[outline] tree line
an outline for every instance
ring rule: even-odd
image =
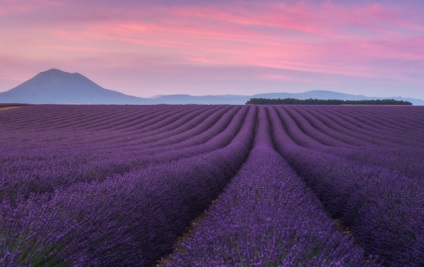
[[[408,101],[397,100],[391,99],[385,99],[363,100],[351,100],[329,99],[304,99],[286,98],[282,99],[278,98],[276,99],[260,98],[252,98],[245,103],[247,104],[273,105],[285,104],[289,104],[312,105],[412,105],[412,103]]]

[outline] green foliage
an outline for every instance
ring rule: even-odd
[[[11,237],[5,233],[0,235],[0,259],[0,265],[5,263],[5,266],[32,266],[36,267],[40,266],[58,266],[63,267],[72,266],[69,262],[64,261],[57,255],[60,248],[55,244],[46,245],[34,238],[34,235],[30,234],[30,230],[28,230],[20,236]]]
[[[304,100],[292,98],[277,99],[257,98],[252,98],[245,103],[247,104],[272,105],[286,104],[313,105],[412,105],[412,102],[390,99],[363,100],[350,100],[328,99],[304,99]]]

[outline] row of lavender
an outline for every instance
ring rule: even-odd
[[[123,174],[133,169],[193,156],[212,151],[227,145],[239,129],[247,113],[247,108],[233,107],[193,108],[162,110],[160,114],[144,114],[145,119],[137,124],[138,132],[128,126],[115,131],[109,124],[116,124],[116,118],[105,122],[104,128],[109,130],[92,130],[92,125],[86,124],[84,117],[87,107],[81,107],[74,112],[79,120],[75,118],[74,128],[68,128],[69,122],[56,126],[58,130],[52,130],[48,127],[44,130],[38,130],[35,126],[26,124],[38,122],[48,124],[47,116],[51,113],[59,113],[50,120],[50,124],[60,124],[60,116],[68,116],[70,107],[47,107],[34,111],[30,110],[8,116],[0,117],[5,118],[14,123],[2,123],[2,130],[0,165],[0,199],[10,196],[14,200],[18,194],[26,196],[32,193],[40,193],[51,192],[58,188],[66,187],[79,182],[101,181],[116,173]],[[107,118],[114,114],[114,109],[103,107],[98,107],[98,113]],[[23,117],[29,114],[38,115],[40,119],[36,118],[28,118],[26,122]],[[126,119],[122,113],[122,119]]]
[[[424,161],[420,160],[424,155],[424,133],[422,129],[424,122],[422,115],[424,107],[411,107],[407,108],[401,107],[364,107],[358,108],[350,107],[286,107],[279,112],[283,114],[284,124],[288,125],[285,130],[295,144],[302,147],[329,152],[359,162],[382,166],[395,170],[400,171],[409,176],[423,176]],[[306,113],[313,117],[307,121],[303,115]]]
[[[311,266],[352,265],[377,265],[380,261],[393,266],[420,266],[423,257],[422,184],[423,124],[423,110],[418,107],[316,107],[259,107],[259,118],[255,107],[207,106],[155,106],[151,107],[121,106],[110,107],[104,106],[28,106],[1,112],[0,197],[2,203],[0,214],[0,258],[2,264],[35,265],[62,264],[90,266],[148,265],[172,251],[174,241],[186,228],[221,192],[231,179],[230,184],[191,233],[192,238],[184,238],[164,264],[173,266],[212,265],[304,265]],[[342,234],[335,228],[339,221],[346,230]],[[335,221],[327,215],[318,199],[322,202]],[[365,250],[358,248],[353,243],[359,243]],[[249,149],[254,136],[254,147]],[[241,165],[243,167],[231,181]],[[242,165],[250,151],[249,159]]]
[[[266,107],[272,122],[268,127],[262,107],[258,120],[258,127],[254,146],[246,163],[224,192],[209,210],[178,243],[173,254],[162,260],[161,265],[172,266],[372,266],[382,264],[388,266],[420,266],[424,264],[424,221],[423,160],[424,109],[415,107],[407,109],[388,107],[371,108],[366,111],[350,107],[272,107]],[[352,249],[350,234],[354,237],[354,242],[366,250],[365,257],[360,249]],[[323,213],[323,207],[315,199],[317,195],[325,209],[333,218],[333,223]],[[334,229],[335,221],[340,228],[344,235]],[[272,142],[267,135],[272,132]],[[274,145],[281,154],[275,153]],[[288,160],[290,167],[281,156]]]
[[[195,128],[198,133],[187,139],[175,143],[175,147],[167,145],[171,155],[176,154],[174,158],[165,155],[154,157],[157,161],[145,166],[142,161],[123,174],[113,172],[106,177],[70,183],[67,176],[59,180],[51,192],[26,195],[17,195],[15,199],[3,197],[0,213],[0,232],[2,265],[46,265],[117,266],[146,265],[151,264],[162,255],[172,250],[172,240],[182,233],[192,219],[200,214],[220,192],[246,158],[253,138],[256,110],[238,107],[192,108],[196,112],[213,109],[219,116],[210,122],[213,114],[204,119],[211,124],[202,131],[197,127],[202,127],[201,121],[194,127],[177,125],[168,132],[181,127],[181,133],[174,132],[174,138]],[[30,187],[27,177],[21,177],[19,187]],[[144,146],[151,144],[140,141],[140,145],[137,149],[142,155]],[[44,162],[49,163],[57,158],[47,157]],[[104,142],[105,146],[114,144],[115,139],[111,137],[111,143]],[[189,120],[179,123],[183,125],[190,124]],[[151,136],[148,131],[141,139]],[[7,192],[8,188],[4,187],[1,192]],[[193,120],[202,115],[196,114]],[[207,133],[209,138],[204,142]],[[184,152],[189,155],[180,156]],[[105,139],[109,136],[100,136]],[[173,113],[179,110],[175,108]]]
[[[327,211],[335,218],[341,220],[342,224],[350,230],[358,243],[371,255],[378,255],[388,266],[421,266],[424,262],[424,189],[423,169],[424,143],[424,109],[420,107],[409,108],[379,107],[356,109],[352,107],[329,107],[320,109],[316,107],[306,108],[271,108],[273,133],[279,151],[322,201]],[[339,122],[335,123],[334,117],[338,117]],[[349,120],[349,124],[340,122]],[[351,130],[352,125],[357,126]]]
[[[326,213],[318,199],[275,149],[270,130],[270,126],[266,107],[260,107],[258,117],[258,125],[253,147],[246,162],[226,189],[214,203],[203,217],[196,223],[188,237],[184,237],[179,243],[175,252],[163,260],[162,264],[168,266],[355,266],[374,266],[378,265],[376,261],[365,257],[364,252],[361,248],[355,247],[353,242],[349,236],[338,231],[336,223]]]

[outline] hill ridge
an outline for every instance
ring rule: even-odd
[[[394,97],[370,97],[362,95],[355,95],[332,91],[324,90],[312,90],[301,93],[275,92],[271,93],[263,93],[251,95],[238,95],[234,94],[216,95],[205,95],[197,96],[181,93],[166,95],[159,95],[149,98],[145,98],[129,95],[116,91],[104,88],[99,85],[85,76],[77,72],[72,73],[63,71],[57,68],[53,68],[39,73],[30,79],[11,89],[5,92],[0,93],[0,103],[54,104],[235,104],[237,105],[244,104],[251,98],[272,98],[323,99],[360,100],[392,99],[411,102],[415,105],[424,105],[424,100],[412,98]]]

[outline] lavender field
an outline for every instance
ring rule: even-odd
[[[359,266],[424,266],[424,106],[255,106],[203,105],[109,106],[35,105],[0,109],[0,266]]]

